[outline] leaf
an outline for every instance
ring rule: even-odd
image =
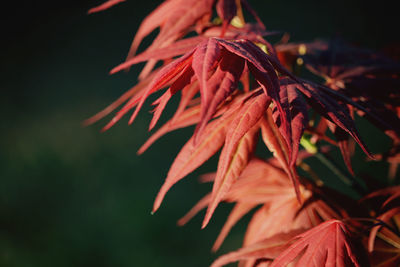
[[[162,136],[171,131],[189,126],[199,122],[200,118],[200,106],[197,106],[187,109],[183,112],[182,112],[178,118],[174,118],[170,120],[153,134],[141,147],[138,151],[138,154],[141,154],[146,150],[158,139]]]
[[[364,198],[365,199],[369,199],[381,196],[389,196],[383,204],[382,207],[383,208],[389,204],[391,202],[396,199],[400,199],[400,186],[391,186],[371,193]]]
[[[281,232],[288,232],[292,230],[303,228],[306,229],[315,226],[314,221],[309,216],[314,212],[313,208],[309,207],[302,209],[302,205],[298,201],[296,195],[293,190],[289,180],[287,180],[285,185],[270,184],[269,191],[265,193],[265,200],[264,205],[255,212],[247,228],[247,229],[243,243],[245,247],[258,242],[264,238],[267,238]],[[311,196],[310,191],[302,189],[302,198],[307,199]],[[268,179],[265,176],[264,179]]]
[[[359,137],[353,121],[345,105],[338,104],[337,100],[353,105],[357,104],[340,94],[328,88],[304,81],[300,81],[279,64],[276,57],[265,53],[259,48],[249,41],[244,40],[234,41],[228,41],[218,38],[211,38],[200,44],[192,51],[162,69],[163,73],[158,81],[164,80],[162,86],[174,79],[173,75],[182,75],[176,81],[181,81],[176,91],[193,82],[191,71],[193,70],[200,85],[200,92],[202,104],[202,111],[201,120],[195,131],[195,136],[201,131],[215,112],[216,108],[236,89],[238,81],[242,75],[244,70],[243,59],[249,69],[263,89],[266,95],[270,96],[274,102],[278,111],[280,120],[275,116],[275,121],[279,126],[279,130],[287,145],[287,152],[285,156],[290,165],[294,166],[297,156],[300,138],[307,123],[307,109],[299,91],[305,96],[309,103],[319,112],[353,137],[368,155],[370,154]],[[162,87],[157,85],[150,89],[131,105],[124,108],[119,115],[134,105],[139,105],[130,121],[134,118],[145,100],[150,93]],[[276,71],[288,77],[278,79]],[[293,182],[297,183],[295,175],[292,175]]]
[[[283,169],[287,174],[290,178],[293,184],[296,194],[297,198],[300,204],[302,200],[299,187],[299,183],[296,169],[294,165],[290,164],[290,159],[288,147],[275,123],[273,122],[272,115],[270,110],[268,110],[264,118],[261,122],[262,138],[269,150],[273,153],[274,157],[278,159]]]
[[[336,98],[337,94],[333,93],[332,90],[323,86],[314,84],[310,82],[302,82],[303,86],[297,88],[304,94],[308,103],[318,112],[323,116],[341,128],[353,137],[353,138],[360,146],[367,155],[373,158],[372,154],[370,153],[361,139],[350,115],[347,110],[343,108],[343,105],[338,104],[338,100],[343,100],[340,98]]]
[[[330,127],[335,136],[336,139],[344,161],[351,175],[355,176],[351,163],[351,157],[354,152],[354,142],[352,143],[350,138],[349,137],[349,136],[344,130],[337,126],[330,123]]]
[[[393,218],[400,215],[400,207],[395,207],[391,209],[390,209],[379,216],[377,218],[379,221],[387,223]],[[371,252],[374,250],[374,245],[376,237],[378,233],[381,229],[384,226],[380,225],[377,225],[371,230],[368,241],[368,251]]]
[[[142,53],[135,56],[115,67],[110,71],[110,74],[114,74],[120,71],[128,68],[135,64],[147,61],[151,59],[159,60],[163,60],[172,58],[176,56],[182,55],[189,52],[195,48],[198,44],[207,39],[207,37],[201,36],[196,36],[194,37],[188,38],[175,42],[172,44],[165,47],[150,49],[147,50]]]
[[[145,87],[140,91],[133,95],[129,101],[117,112],[111,120],[111,121],[106,124],[102,129],[101,131],[103,132],[109,129],[114,125],[127,113],[133,108],[137,106],[141,99],[144,95],[146,88],[147,90],[148,85]]]
[[[174,94],[178,89],[182,89],[185,85],[180,83],[181,79],[174,77],[180,74],[190,72],[192,68],[187,68],[187,63],[191,58],[192,54],[188,52],[188,54],[175,61],[174,61],[167,65],[162,68],[153,77],[152,75],[143,80],[138,84],[145,83],[145,87],[141,87],[139,91],[134,95],[131,98],[106,126],[101,131],[105,131],[110,128],[117,122],[131,109],[137,106],[136,110],[132,115],[129,121],[129,125],[133,122],[148,96],[156,91],[161,89],[166,86],[172,82],[174,78],[178,81],[178,85],[173,83],[170,87],[174,88]],[[182,75],[184,81],[185,76],[186,75]]]
[[[247,230],[244,242],[244,246],[249,246],[274,235],[281,232],[289,232],[296,229],[307,229],[317,225],[325,220],[336,219],[342,218],[341,214],[337,213],[334,209],[318,197],[312,196],[311,191],[301,187],[302,198],[306,200],[303,205],[300,205],[292,188],[290,180],[283,170],[273,164],[275,159],[271,159],[267,162],[253,157],[249,162],[241,174],[229,189],[222,200],[226,202],[237,202],[234,208],[231,212],[212,249],[217,250],[220,246],[232,227],[249,211],[260,204],[264,206],[257,210],[251,220]],[[212,196],[208,194],[197,203],[178,223],[181,225],[189,220],[202,209],[209,205]],[[216,179],[214,175],[207,175],[207,181],[211,182]]]
[[[182,226],[184,225],[195,216],[198,212],[207,207],[210,202],[211,198],[211,193],[206,195],[196,203],[196,205],[192,207],[192,209],[187,213],[182,218],[178,220],[177,224],[180,226]]]
[[[137,107],[135,111],[130,118],[129,123],[133,122],[148,96],[156,91],[161,89],[177,76],[180,74],[187,72],[191,72],[191,68],[187,68],[192,58],[192,54],[190,52],[184,56],[172,62],[163,68],[157,73],[152,82],[146,89],[143,94],[137,102]],[[132,106],[126,105],[120,112],[122,113],[132,108]],[[179,89],[183,89],[184,84],[180,84],[179,87],[174,90],[175,92]]]
[[[238,112],[238,114],[229,126],[224,147],[221,153],[218,165],[217,173],[213,187],[212,194],[212,199],[208,208],[206,214],[202,227],[203,228],[207,225],[216,207],[226,194],[233,183],[239,176],[247,164],[249,158],[255,147],[257,134],[259,127],[255,125],[257,124],[271,101],[271,99],[263,94],[259,94],[249,99]]]
[[[236,1],[234,0],[218,0],[216,6],[217,13],[219,16],[223,21],[222,27],[221,36],[224,36],[224,34],[232,19],[236,16],[237,12],[237,8]]]
[[[215,120],[208,125],[201,136],[200,135],[199,140],[194,146],[193,137],[189,140],[181,150],[175,159],[169,171],[166,179],[157,196],[153,206],[153,212],[155,212],[159,207],[167,191],[177,182],[201,165],[219,150],[224,142],[228,126],[234,117],[224,116]]]
[[[221,49],[216,39],[211,38],[197,46],[193,56],[193,60],[192,65],[196,76],[200,84],[201,100],[202,106],[201,117],[204,117],[209,104],[210,100],[215,92],[215,90],[210,89],[208,81],[210,73],[214,68],[215,64],[218,62],[221,57]],[[199,132],[199,124],[195,131],[195,135]],[[201,123],[202,129],[207,122],[207,121]],[[197,139],[195,136],[195,141]]]
[[[237,88],[238,83],[243,73],[244,69],[245,61],[252,66],[250,70],[262,86],[267,96],[271,95],[276,104],[280,109],[281,118],[285,118],[288,115],[281,108],[279,96],[279,83],[274,67],[269,61],[273,61],[272,57],[267,55],[256,46],[249,41],[245,40],[235,41],[228,41],[218,38],[209,38],[196,46],[194,49],[178,59],[165,66],[157,73],[152,82],[139,96],[134,96],[117,114],[117,115],[107,127],[108,128],[117,121],[132,108],[137,106],[129,121],[131,124],[137,115],[147,97],[154,92],[172,83],[171,88],[171,93],[174,94],[197,80],[200,85],[200,90],[202,109],[201,121],[195,131],[195,137],[200,133],[208,121],[214,114],[218,106],[226,100]],[[283,125],[288,129],[287,123],[287,119],[285,119]],[[245,49],[250,49],[248,53]],[[154,126],[153,122],[150,126]]]
[[[179,35],[179,36],[188,31],[197,21],[201,20],[204,16],[212,13],[212,7],[215,0],[204,0],[200,1],[194,0],[185,0],[180,2],[173,8],[175,9],[172,14],[165,23],[155,41],[161,43],[169,38]]]
[[[393,108],[400,99],[399,89],[400,84],[399,80],[400,66],[399,64],[375,52],[346,44],[339,40],[333,40],[328,43],[318,46],[313,45],[311,54],[307,53],[304,57],[305,62],[308,69],[317,75],[323,77],[326,81],[326,85],[344,95],[350,97],[362,107],[359,112],[359,115],[364,116],[375,125],[383,130],[393,139],[398,139],[400,135],[399,119]],[[311,44],[307,44],[307,50]]]
[[[363,98],[355,102],[363,108],[358,110],[358,115],[365,118],[373,124],[380,129],[393,140],[396,142],[400,140],[400,119],[395,112],[388,108],[387,104],[381,103],[375,99],[367,99]]]
[[[182,90],[182,98],[178,108],[175,113],[173,117],[152,135],[142,146],[137,153],[142,154],[146,150],[158,139],[166,133],[198,123],[200,120],[200,105],[195,105],[185,109],[189,104],[189,102],[198,90],[198,83],[192,83],[185,89],[187,90]],[[242,101],[246,98],[248,94],[246,94],[235,97],[232,101],[228,101],[218,108],[218,111],[215,113],[214,118],[226,113],[226,117],[234,111],[240,106]]]
[[[141,81],[126,92],[115,101],[104,109],[88,119],[86,119],[83,123],[84,126],[90,125],[105,117],[126,101],[131,98],[132,99],[136,98],[135,95],[140,94],[140,92],[144,90],[149,84],[154,77],[155,73],[154,73],[148,77],[147,78],[147,79]]]
[[[293,76],[278,63],[278,61],[273,59],[273,56],[270,56],[265,53],[258,47],[248,40],[241,40],[233,42],[226,42],[220,39],[220,42],[227,50],[240,56],[247,60],[249,69],[263,89],[266,95],[271,97],[278,109],[281,119],[282,131],[288,133],[290,130],[290,126],[288,120],[289,107],[286,105],[283,107],[285,100],[280,97],[280,87],[278,77],[276,73],[276,67],[283,74],[290,76]],[[284,137],[286,137],[290,134],[285,134]],[[274,65],[270,63],[274,61]],[[285,141],[289,143],[289,139]]]
[[[255,244],[242,248],[238,250],[221,256],[216,260],[212,263],[211,267],[218,267],[226,265],[233,262],[246,260],[247,261],[252,260],[254,261],[258,259],[271,260],[277,257],[290,244],[289,241],[295,236],[299,234],[305,230],[295,230],[288,233],[280,233],[273,236],[265,239]]]
[[[109,0],[100,5],[89,9],[88,14],[90,14],[106,10],[107,9],[122,2],[124,2],[127,0]]]
[[[254,127],[254,128],[243,136],[238,142],[233,151],[226,150],[224,145],[224,149],[221,153],[220,161],[226,159],[224,158],[229,157],[228,163],[222,162],[223,166],[217,169],[223,171],[217,171],[217,175],[214,184],[210,203],[207,210],[202,226],[202,228],[205,228],[209,221],[213,213],[220,201],[224,198],[227,193],[229,189],[238,177],[245,167],[251,156],[254,151],[258,136],[258,127]]]
[[[183,74],[180,76],[172,83],[170,88],[157,100],[153,103],[153,105],[157,105],[157,107],[154,112],[154,115],[149,127],[149,130],[152,130],[157,122],[167,103],[170,100],[171,96],[184,89],[192,84],[195,85],[192,83],[193,71],[192,69],[189,65],[185,70]],[[195,90],[193,91],[197,91],[197,87],[193,89]],[[183,108],[185,107],[180,107]]]
[[[400,262],[400,236],[394,233],[387,228],[382,228],[379,233],[380,237],[374,246],[374,250],[370,254],[371,266],[384,267],[388,267],[399,266]]]
[[[297,236],[297,240],[274,260],[270,267],[278,267],[285,266],[299,257],[296,266],[325,267],[330,266],[344,267],[357,266],[361,267],[359,256],[356,253],[348,230],[346,224],[338,220],[330,220],[319,225],[304,233]]]
[[[363,201],[370,199],[385,196],[389,196],[383,203],[381,209],[387,209],[383,212],[376,218],[380,221],[384,222],[388,224],[391,218],[400,214],[400,208],[395,202],[396,200],[400,200],[400,186],[394,186],[386,188],[370,193],[361,200]],[[371,253],[374,249],[374,245],[377,234],[381,229],[383,225],[377,225],[371,230],[368,241],[368,249]],[[393,203],[395,205],[389,205]]]
[[[160,26],[173,14],[174,10],[174,6],[178,6],[184,0],[168,0],[170,1],[165,1],[161,4],[144,19],[141,24],[135,36],[131,46],[128,54],[127,59],[129,59],[134,56],[139,45],[144,38],[154,30]]]
[[[138,151],[138,154],[142,154],[145,150],[159,138],[165,134],[171,131],[189,126],[199,122],[200,116],[200,106],[198,105],[187,108],[188,105],[198,91],[198,83],[195,82],[189,85],[182,90],[181,93],[182,94],[180,103],[173,117],[154,133]]]
[[[218,62],[221,57],[221,50],[220,46],[215,38],[209,38],[208,40],[203,42],[196,47],[193,57],[192,65],[195,73],[200,84],[200,87],[204,88],[205,93],[207,93],[206,87],[207,79],[208,81],[209,72],[213,69],[214,65]]]
[[[271,190],[271,185],[280,180],[282,171],[262,160],[253,157],[246,166],[241,174],[225,196],[223,201],[232,202],[238,202],[237,206],[232,211],[217,240],[213,247],[213,250],[217,250],[232,227],[246,212],[245,210],[249,210],[258,205],[270,200],[272,196],[271,195],[274,189]],[[198,212],[209,204],[211,199],[211,194],[208,194],[195,205],[183,218],[179,220],[179,224],[185,223],[193,217]],[[202,182],[211,182],[215,180],[215,173],[206,175],[205,179],[202,175]],[[280,191],[280,187],[277,191]]]
[[[236,16],[237,10],[237,6],[235,0],[218,0],[216,6],[217,13],[219,17],[228,23]]]
[[[255,207],[261,200],[255,196],[254,183],[253,181],[266,180],[261,178],[265,178],[265,175],[271,173],[269,168],[265,168],[265,166],[270,166],[263,161],[253,157],[238,179],[233,185],[225,196],[224,200],[229,202],[243,200],[247,203],[251,203],[251,207]],[[223,241],[230,229],[244,214],[245,207],[239,208],[239,207],[232,211],[218,238],[213,247],[213,250],[217,250],[219,246]],[[201,210],[207,207],[211,200],[211,193],[205,196],[183,217],[178,221],[178,225],[182,225],[185,224]],[[215,172],[207,175],[206,176],[202,175],[202,182],[213,182],[215,179]],[[258,200],[254,201],[246,201],[245,198],[251,198],[254,196]],[[256,181],[257,188],[259,188],[260,183]]]
[[[303,205],[298,202],[290,180],[283,170],[271,164],[275,161],[271,158],[268,162],[258,161],[251,161],[242,174],[238,181],[232,187],[226,198],[228,202],[232,201],[257,205],[262,204],[263,206],[256,211],[249,223],[244,240],[243,245],[248,246],[258,242],[264,238],[267,238],[281,232],[289,232],[296,229],[308,229],[317,225],[326,220],[343,218],[340,212],[339,213],[330,205],[313,192],[301,185],[300,190],[301,195],[304,200]]]
[[[163,46],[150,47],[140,54],[131,57],[124,62],[113,68],[109,73],[112,74],[128,68],[135,64],[151,60],[154,62],[161,60],[171,59],[176,56],[182,55],[192,50],[200,43],[210,37],[220,37],[223,30],[221,26],[214,26],[206,30],[203,35],[191,37],[175,41],[169,44],[164,43]],[[254,41],[265,43],[261,37],[263,36],[275,34],[275,32],[267,32],[257,27],[257,25],[246,24],[243,28],[229,28],[225,33],[225,38],[230,39],[239,39],[243,38]]]
[[[153,117],[150,123],[149,130],[151,130],[156,124],[162,113],[164,109],[171,97],[172,96],[171,89],[168,89],[164,94],[153,103],[153,105],[157,105],[153,112]]]
[[[214,115],[217,110],[218,106],[226,100],[237,88],[244,66],[244,60],[232,54],[224,55],[218,67],[214,73],[204,84],[205,85],[201,90],[202,101],[201,102],[201,119],[195,130],[195,135],[200,135],[203,129],[208,122]]]
[[[213,0],[205,0],[201,1],[195,0],[170,0],[164,2],[143,21],[132,43],[127,59],[129,59],[134,56],[139,45],[145,36],[146,36],[159,26],[161,30],[151,46],[153,47],[158,47],[167,41],[172,42],[187,33],[194,24],[204,16],[212,12],[212,8]]]
[[[232,228],[242,217],[253,209],[256,205],[253,203],[248,203],[244,202],[246,203],[237,203],[232,210],[228,218],[218,236],[212,248],[212,251],[217,251],[220,247],[225,239]]]
[[[172,83],[171,87],[173,95],[174,94],[185,87],[185,82],[190,82],[190,78],[188,78],[193,72],[188,63],[191,59],[192,53],[189,53],[184,56],[174,61],[160,69],[157,73],[154,74],[154,77],[151,76],[148,77],[139,83],[144,83],[145,81],[149,81],[151,77],[151,82],[141,89],[137,94],[132,96],[131,98],[124,106],[115,116],[103,129],[103,132],[111,127],[118,121],[131,109],[137,106],[136,110],[132,115],[129,121],[129,125],[133,122],[148,96],[153,93]]]
[[[288,156],[289,166],[294,166],[296,162],[298,152],[301,138],[303,134],[304,130],[308,124],[308,114],[307,105],[303,97],[297,88],[299,86],[296,84],[291,84],[289,79],[284,78],[280,78],[280,98],[284,103],[285,108],[283,108],[286,112],[286,117],[288,121],[288,127],[289,126],[286,130],[281,127],[282,125],[276,109],[274,110],[273,115],[275,123],[278,127],[280,132],[286,141],[289,149]]]

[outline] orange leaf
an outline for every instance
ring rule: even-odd
[[[305,230],[297,230],[287,233],[280,233],[250,246],[244,247],[238,250],[224,255],[220,257],[212,263],[211,267],[219,267],[237,261],[247,260],[247,261],[251,260],[256,261],[254,260],[260,259],[271,260],[277,257],[289,244],[288,242],[295,236],[304,231]]]
[[[296,266],[319,267],[326,267],[330,266],[343,267],[349,267],[354,266],[361,267],[360,260],[354,249],[347,226],[342,222],[338,220],[330,220],[319,225],[304,233],[297,236],[297,240],[274,260],[270,267],[282,267],[292,262],[299,256]]]

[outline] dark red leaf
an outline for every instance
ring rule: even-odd
[[[223,56],[216,71],[212,75],[205,83],[204,87],[201,91],[202,100],[201,101],[201,122],[196,126],[195,135],[200,135],[203,129],[208,122],[214,115],[219,105],[225,101],[237,88],[244,66],[244,60],[232,54],[228,54]]]
[[[161,89],[167,85],[170,81],[177,78],[181,74],[187,72],[191,72],[191,68],[187,68],[192,60],[192,55],[193,54],[189,53],[184,56],[172,62],[163,68],[157,73],[152,82],[146,89],[143,93],[139,100],[134,104],[137,104],[137,107],[135,111],[132,115],[130,119],[129,123],[132,123],[135,118],[143,105],[148,96],[156,91]],[[121,113],[126,112],[132,108],[133,106],[127,105],[120,111]],[[185,86],[181,84],[179,89],[181,89]]]
[[[352,119],[347,109],[343,108],[345,107],[337,102],[343,100],[338,95],[332,92],[332,90],[321,85],[319,85],[309,82],[303,82],[301,86],[298,87],[300,91],[304,94],[308,103],[318,112],[323,116],[341,128],[353,137],[353,138],[360,146],[367,155],[373,158],[372,154],[368,150],[363,142],[360,137]],[[355,104],[350,100],[348,101],[352,104]]]
[[[223,21],[221,36],[224,36],[224,34],[232,19],[236,16],[237,10],[236,0],[218,0],[216,7],[217,13],[219,16]]]
[[[113,74],[130,67],[135,64],[147,61],[151,59],[156,60],[160,60],[169,59],[189,52],[195,48],[198,44],[207,39],[207,37],[201,36],[195,36],[195,37],[183,39],[176,42],[168,46],[155,49],[149,49],[140,54],[137,55],[129,59],[117,66],[113,68],[110,72],[110,74]]]
[[[365,200],[385,196],[388,198],[382,203],[381,209],[387,211],[381,211],[377,219],[386,223],[388,223],[394,216],[398,216],[400,213],[400,207],[397,205],[388,205],[392,203],[396,204],[394,200],[400,200],[400,186],[394,186],[386,188],[371,193],[362,200]],[[380,231],[383,225],[377,225],[371,230],[368,242],[368,249],[370,252],[373,251],[375,241],[378,231]]]
[[[351,162],[351,156],[353,155],[354,151],[354,142],[351,142],[351,140],[348,135],[344,130],[337,126],[331,124],[332,131],[334,134],[336,139],[344,161],[350,173],[354,176],[354,173]]]
[[[295,165],[296,161],[298,152],[301,138],[303,134],[304,130],[308,124],[308,112],[307,105],[303,97],[298,89],[298,84],[294,84],[290,82],[287,78],[281,78],[280,81],[280,98],[282,102],[283,109],[287,112],[286,117],[289,123],[287,131],[280,126],[282,126],[280,118],[276,108],[273,114],[275,123],[279,128],[280,132],[284,138],[287,143],[289,150],[288,158],[290,167]]]

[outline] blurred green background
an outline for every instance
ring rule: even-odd
[[[135,83],[140,67],[134,67],[130,72],[108,76],[108,70],[123,61],[135,32],[142,19],[162,1],[129,0],[107,11],[88,16],[86,10],[102,2],[93,0],[71,1],[22,1],[11,2],[11,6],[3,6],[1,54],[1,76],[0,176],[0,266],[111,266],[115,267],[136,266],[208,266],[216,256],[209,251],[227,215],[229,205],[221,205],[212,221],[205,230],[200,230],[202,216],[198,216],[185,227],[176,227],[176,221],[202,196],[211,189],[208,185],[198,185],[196,177],[200,174],[214,170],[217,163],[214,159],[174,187],[167,196],[160,210],[154,215],[150,215],[153,200],[164,179],[169,167],[184,141],[190,136],[192,128],[170,134],[159,141],[142,156],[137,156],[136,151],[149,136],[147,129],[150,118],[149,109],[143,111],[132,126],[128,126],[126,118],[106,133],[98,132],[107,119],[87,128],[81,127],[81,122],[103,108]],[[366,6],[363,1],[255,1],[250,1],[269,29],[291,32],[293,40],[310,40],[316,37],[325,38],[339,36],[348,41],[379,49],[392,42],[398,42],[398,34],[392,30],[397,23],[392,6]],[[218,255],[239,247],[247,218],[234,229]]]

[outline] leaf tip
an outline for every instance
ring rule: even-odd
[[[207,226],[210,219],[208,218],[207,220],[207,216],[202,223],[201,228],[202,230]]]
[[[112,75],[119,71],[118,69],[118,65],[117,67],[115,67],[109,71],[109,75]]]
[[[181,227],[181,226],[185,225],[185,223],[183,219],[182,218],[180,219],[176,222],[177,226]]]
[[[204,229],[208,224],[216,207],[214,207],[214,204],[213,206],[209,206],[209,208],[207,209],[205,217],[202,223],[201,229]]]
[[[159,203],[161,202],[157,200],[159,199],[156,199],[153,205],[153,208],[151,212],[153,215],[159,208],[161,203]]]

